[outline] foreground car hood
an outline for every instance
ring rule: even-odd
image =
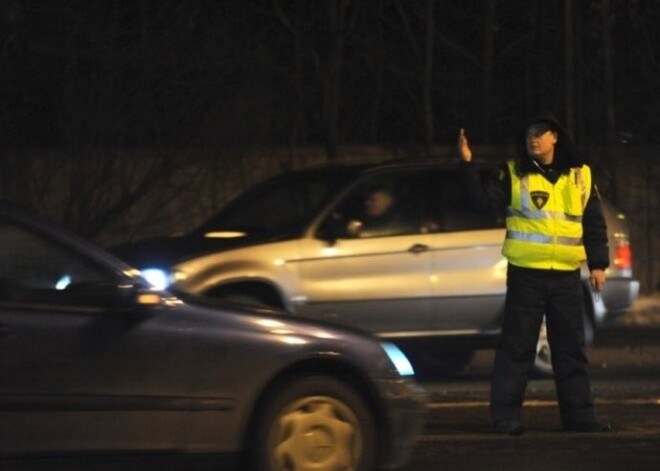
[[[218,348],[224,351],[228,344],[242,338],[252,353],[250,356],[258,363],[264,364],[268,363],[277,364],[318,357],[330,356],[358,366],[375,379],[401,378],[383,353],[382,341],[372,335],[360,330],[327,322],[300,318],[282,311],[265,308],[253,308],[237,306],[217,300],[183,293],[176,293],[182,304],[168,314],[168,318],[173,316],[186,323],[191,332],[204,332],[204,337],[215,336],[226,339],[218,343]],[[244,373],[244,367],[240,366],[236,371],[237,376]],[[244,365],[245,361],[237,361],[236,365]],[[209,359],[218,358],[209,354]],[[205,349],[211,348],[208,344]]]

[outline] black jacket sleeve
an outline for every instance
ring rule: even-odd
[[[586,205],[583,217],[583,238],[587,256],[587,263],[590,270],[597,269],[605,269],[610,265],[607,229],[599,194],[594,184],[591,190],[590,197]]]
[[[482,179],[478,165],[471,162],[461,162],[460,171],[469,204],[474,210],[483,212],[490,211],[500,211],[510,204],[511,194],[511,182],[508,167],[505,165],[492,170]]]

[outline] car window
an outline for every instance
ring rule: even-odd
[[[37,233],[8,221],[0,221],[0,294],[0,301],[59,304],[76,304],[80,298],[71,294],[75,292],[75,287],[87,284],[95,284],[110,283],[112,276],[86,258]],[[84,304],[91,304],[89,299]]]
[[[342,238],[367,238],[413,234],[424,232],[423,223],[426,210],[426,203],[418,188],[424,175],[411,172],[394,172],[369,177],[358,183],[339,203],[331,212],[320,228],[321,235],[331,232]]]
[[[339,187],[344,183],[345,177],[331,173],[320,172],[301,175],[288,176],[287,178],[277,178],[255,187],[232,202],[223,210],[204,224],[197,232],[202,233],[221,230],[240,230],[248,232],[282,233],[311,219],[328,200],[337,193]]]
[[[323,238],[365,238],[425,233],[450,232],[500,228],[504,227],[504,215],[494,212],[482,212],[474,210],[468,203],[463,185],[463,181],[456,169],[443,169],[423,168],[421,169],[396,171],[380,174],[366,178],[357,184],[332,210],[320,226],[316,236]]]
[[[462,179],[455,170],[444,170],[429,173],[430,183],[426,186],[428,195],[429,207],[429,218],[438,222],[437,228],[439,232],[450,232],[500,228],[504,227],[504,215],[494,211],[475,211],[468,202]],[[483,174],[482,179],[487,177]]]

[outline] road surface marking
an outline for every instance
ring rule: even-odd
[[[608,405],[612,404],[619,405],[660,405],[660,398],[640,398],[636,399],[594,399],[596,404]],[[427,405],[431,409],[469,408],[489,407],[490,403],[487,401],[464,401],[460,402],[432,402]],[[553,407],[557,406],[557,400],[528,400],[524,402],[523,407]]]

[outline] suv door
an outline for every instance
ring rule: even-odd
[[[355,185],[328,213],[313,236],[301,240],[301,253],[297,313],[357,327],[377,334],[394,337],[412,335],[431,326],[430,310],[431,284],[429,277],[432,259],[429,249],[433,236],[424,224],[425,203],[417,189],[424,174],[415,172],[389,172],[366,178]],[[387,190],[396,201],[395,216],[385,224],[371,224],[366,208],[373,193]]]
[[[461,179],[456,170],[442,170],[429,175],[428,198],[433,204],[429,210],[435,220],[440,221],[432,242],[433,251],[431,275],[433,295],[432,307],[433,327],[445,334],[474,334],[499,330],[506,288],[506,262],[500,251],[504,237],[504,215],[474,211],[467,202]]]

